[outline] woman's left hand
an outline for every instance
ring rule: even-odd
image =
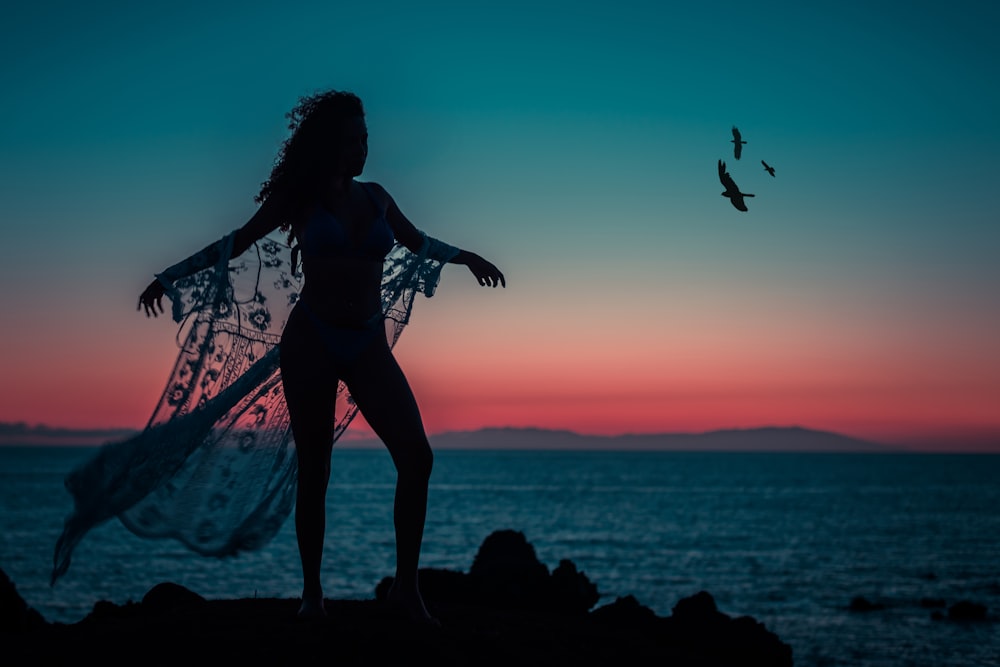
[[[505,287],[505,278],[503,274],[495,265],[476,254],[468,251],[463,251],[464,255],[462,263],[466,264],[476,278],[480,285],[495,287],[499,285]]]

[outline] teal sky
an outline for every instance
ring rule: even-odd
[[[149,322],[134,311],[137,296],[152,274],[243,223],[285,133],[284,114],[300,96],[328,88],[352,89],[365,101],[372,142],[365,178],[383,183],[419,228],[488,257],[506,271],[509,287],[486,295],[460,269],[448,268],[439,295],[421,305],[399,351],[424,402],[429,429],[494,425],[540,425],[608,433],[796,423],[866,435],[1000,434],[1000,330],[997,193],[1000,102],[999,4],[978,2],[665,3],[661,2],[70,3],[42,1],[4,9],[0,26],[0,197],[5,241],[0,248],[0,305],[5,321],[0,420],[70,425],[142,426],[173,364],[175,328],[167,321]],[[756,194],[742,214],[721,197],[715,162],[722,158],[742,190]],[[749,141],[739,162],[732,157],[732,125]],[[761,158],[777,168],[775,179],[764,173]],[[643,400],[660,407],[636,411]]]

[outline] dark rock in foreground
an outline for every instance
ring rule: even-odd
[[[409,665],[413,664],[497,666],[522,665],[670,665],[674,667],[792,666],[791,648],[751,617],[732,618],[718,611],[712,598],[706,591],[679,601],[669,617],[660,617],[629,595],[591,611],[598,598],[595,586],[567,560],[550,573],[520,532],[498,531],[485,540],[469,573],[441,570],[421,570],[421,584],[428,605],[442,623],[442,628],[429,628],[404,619],[382,598],[391,578],[378,584],[375,600],[326,600],[328,617],[319,621],[300,621],[296,616],[299,599],[207,600],[173,582],[154,586],[139,603],[98,602],[91,614],[76,624],[47,623],[23,602],[4,574],[0,591],[0,663],[7,665],[116,664],[175,665],[179,662],[284,665],[318,662],[342,665]]]
[[[18,593],[14,584],[3,570],[0,570],[0,633],[19,633],[28,632],[43,628],[46,624],[42,616],[36,611],[28,606]]]
[[[954,620],[986,620],[987,616],[987,607],[984,605],[964,600],[954,604],[948,608],[948,618]]]
[[[568,560],[562,560],[557,568],[550,573],[547,567],[538,560],[534,548],[520,531],[498,530],[489,535],[480,546],[468,573],[431,568],[420,569],[420,582],[422,594],[429,604],[464,604],[511,610],[545,611],[584,614],[598,601],[600,596],[595,585]],[[393,577],[386,577],[376,587],[376,599],[383,600],[393,581]]]

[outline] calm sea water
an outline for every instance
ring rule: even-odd
[[[664,617],[681,598],[707,589],[727,615],[751,615],[792,646],[796,665],[906,666],[1000,665],[1000,456],[980,455],[440,451],[436,455],[422,565],[467,571],[483,538],[496,529],[522,530],[550,570],[567,557],[598,586],[604,604],[629,593]],[[74,622],[86,616],[96,600],[137,601],[157,582],[175,581],[209,598],[296,597],[301,587],[292,520],[265,550],[223,560],[202,558],[171,541],[140,540],[114,520],[91,532],[76,550],[71,568],[53,589],[48,584],[53,548],[72,502],[61,484],[66,473],[93,451],[87,448],[6,448],[0,450],[0,563],[27,602],[50,621]],[[384,451],[336,450],[328,506],[329,528],[325,562],[327,596],[339,598],[371,598],[377,581],[393,572],[392,500],[394,472]],[[990,620],[976,623],[935,620],[922,598],[953,602],[968,600],[988,606]],[[885,609],[862,613],[848,609],[855,595],[883,604]]]

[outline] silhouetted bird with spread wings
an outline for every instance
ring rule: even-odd
[[[735,159],[739,160],[742,152],[742,146],[748,142],[742,140],[740,132],[736,126],[732,126],[733,139],[731,141],[734,145],[734,155]]]
[[[763,160],[761,160],[761,162],[765,170],[773,177],[775,176],[775,169],[769,165]]]
[[[726,169],[725,163],[720,159],[718,162],[718,169],[720,181],[725,188],[721,195],[730,199],[733,206],[737,209],[744,212],[748,210],[743,197],[754,197],[755,195],[741,192]]]

